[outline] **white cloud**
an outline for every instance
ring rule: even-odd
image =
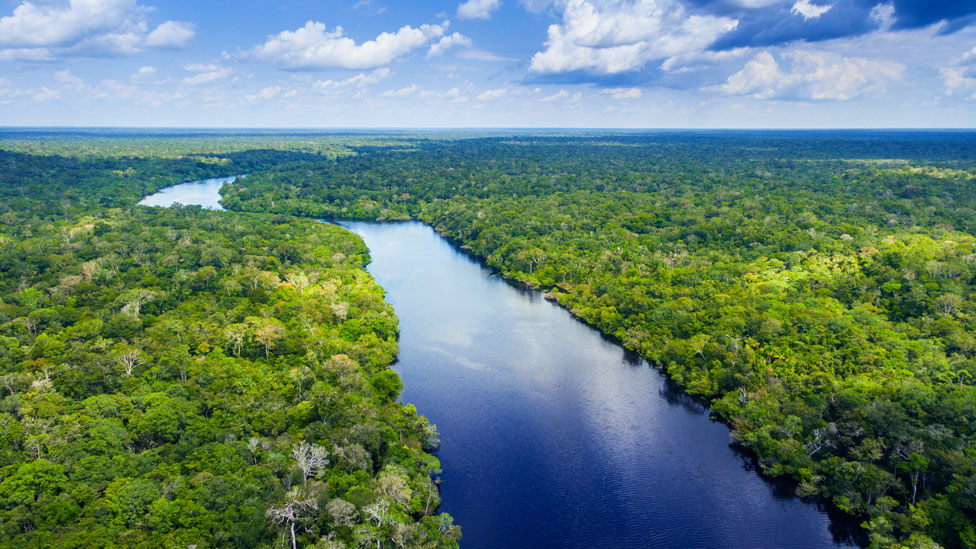
[[[468,20],[473,19],[489,19],[492,12],[496,10],[500,5],[500,0],[469,0],[457,6],[457,14],[459,18]]]
[[[186,46],[195,35],[193,25],[184,22],[168,21],[160,25],[146,36],[145,43],[147,47],[156,48],[182,48]]]
[[[476,87],[470,81],[466,81],[460,86],[456,86],[438,94],[434,94],[427,92],[421,92],[421,97],[435,96],[449,101],[456,104],[465,103],[471,100],[467,93],[474,93]]]
[[[543,98],[542,101],[545,102],[551,102],[569,97],[569,93],[565,90],[560,90],[560,91],[552,95]]]
[[[377,83],[388,77],[391,73],[390,69],[386,68],[381,68],[368,73],[360,73],[347,79],[339,81],[329,80],[315,82],[314,87],[321,90],[339,90],[351,88],[361,89],[369,85]]]
[[[42,87],[39,92],[34,95],[33,100],[38,103],[46,102],[60,98],[61,95],[59,91],[50,89],[46,87]]]
[[[501,98],[505,96],[508,90],[502,89],[491,89],[493,90],[488,90],[478,95],[477,98],[480,101],[487,101]]]
[[[972,47],[974,48],[961,56],[957,62],[957,64],[963,65],[968,64],[976,64],[976,47]]]
[[[798,14],[803,16],[804,20],[816,19],[830,10],[834,6],[830,5],[822,6],[811,4],[809,0],[797,0],[791,8],[791,14]]]
[[[157,70],[154,66],[143,66],[134,73],[131,78],[135,80],[149,78],[156,74]]]
[[[423,25],[418,28],[404,26],[394,33],[384,32],[372,40],[357,44],[353,39],[344,36],[342,26],[327,32],[324,23],[308,21],[305,26],[294,31],[284,31],[270,38],[263,44],[255,47],[249,52],[251,57],[271,63],[280,68],[288,70],[307,70],[332,68],[355,69],[368,69],[383,66],[426,45],[444,34],[449,24],[447,20],[439,25]]]
[[[137,4],[135,0],[68,0],[67,2],[35,1],[23,1],[14,9],[12,14],[0,19],[0,59],[34,61],[51,60],[67,56],[130,55],[148,48],[184,46],[193,36],[192,27],[187,23],[166,21],[150,33],[145,15],[151,10]]]
[[[412,95],[418,92],[421,88],[415,84],[410,85],[396,90],[390,90],[385,92],[380,95],[382,97],[404,97]]]
[[[0,45],[8,47],[41,47],[68,46],[79,42],[87,37],[115,29],[120,22],[126,21],[135,6],[134,0],[105,0],[100,2],[77,0],[71,0],[67,5],[44,2],[37,3],[25,1],[16,7],[11,15],[0,19]]]
[[[636,99],[642,97],[642,90],[638,88],[610,88],[601,90],[601,94],[610,95],[612,98],[621,100],[626,99]]]
[[[870,18],[878,23],[881,31],[888,31],[895,21],[895,8],[892,2],[887,4],[878,4],[874,6],[870,12]]]
[[[888,82],[900,80],[905,70],[905,66],[895,62],[855,57],[845,57],[828,52],[796,51],[782,53],[780,57],[790,64],[788,71],[784,71],[771,53],[765,51],[758,54],[740,71],[731,75],[724,84],[704,89],[731,95],[745,95],[759,99],[848,100],[867,92],[875,91],[883,92]]]
[[[279,86],[270,86],[260,89],[257,93],[244,95],[248,101],[263,100],[269,100],[281,94],[282,88]]]
[[[725,84],[715,87],[715,91],[731,95],[741,95],[750,94],[756,98],[764,98],[773,96],[781,83],[786,80],[786,75],[780,71],[779,66],[771,53],[763,51],[758,54],[746,64],[744,68],[738,72],[731,75]]]
[[[940,75],[945,87],[945,95],[968,94],[971,90],[973,93],[967,99],[976,99],[976,46],[973,49],[967,52],[957,59],[951,66],[940,69]]]
[[[473,45],[470,38],[455,31],[453,34],[442,37],[439,41],[431,45],[427,53],[427,57],[434,57],[442,55],[449,49],[456,46],[465,46],[470,47]]]
[[[496,53],[484,50],[470,48],[461,51],[456,54],[457,57],[468,60],[492,62],[511,62],[520,61],[517,58],[500,55]]]
[[[674,0],[635,0],[620,2],[609,0],[566,0],[558,5],[563,8],[562,23],[549,26],[545,51],[537,52],[531,59],[530,70],[537,73],[555,73],[582,71],[600,74],[616,74],[640,69],[650,62],[704,51],[720,35],[736,27],[737,21],[724,17],[688,15],[680,3]]]
[[[967,80],[962,69],[949,67],[940,70],[940,74],[947,90],[946,93],[950,95],[955,91],[966,86]]]
[[[84,88],[84,83],[82,79],[71,74],[70,70],[65,69],[61,71],[56,72],[54,76],[56,81],[66,88],[75,90]]]
[[[197,73],[183,79],[182,82],[187,85],[197,85],[210,83],[225,79],[234,72],[231,68],[212,63],[208,64],[196,63],[190,63],[183,68],[188,72]]]
[[[728,61],[743,57],[753,51],[749,48],[742,47],[719,51],[705,51],[679,55],[671,57],[666,60],[661,64],[661,68],[666,71],[672,73],[687,73],[707,69]]]

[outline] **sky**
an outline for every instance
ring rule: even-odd
[[[477,127],[612,128],[976,128],[976,0],[484,0],[411,2],[386,0],[327,1],[175,0],[0,0],[0,126],[99,126],[343,128]]]

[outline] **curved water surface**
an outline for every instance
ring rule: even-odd
[[[225,184],[233,183],[238,176],[230,176],[189,182],[164,188],[153,194],[145,197],[138,203],[139,205],[169,207],[178,203],[185,205],[198,205],[208,209],[221,210],[225,209],[219,203],[220,198],[219,189]]]
[[[518,289],[502,281],[421,223],[345,223],[341,224],[360,235],[371,250],[370,272],[384,288],[400,320],[400,355],[395,367],[404,381],[403,402],[412,403],[438,426],[442,443],[438,455],[443,464],[442,510],[451,513],[463,529],[463,548],[551,547],[624,548],[635,547],[823,547],[847,545],[850,537],[817,506],[792,497],[792,488],[764,480],[754,472],[751,460],[728,445],[728,427],[710,419],[706,409],[670,385],[663,376],[535,292]],[[219,208],[218,184],[207,181],[210,196],[198,201],[202,187],[194,183],[173,186],[143,200],[147,205],[196,204]]]

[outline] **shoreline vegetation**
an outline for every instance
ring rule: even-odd
[[[821,498],[860,521],[874,547],[976,547],[976,195],[976,138],[968,132],[677,132],[436,138],[431,136],[259,137],[213,145],[173,137],[74,139],[28,135],[0,144],[3,202],[0,250],[11,269],[3,271],[0,368],[6,376],[0,492],[4,536],[21,544],[45,535],[79,536],[88,531],[144,536],[160,523],[182,542],[240,519],[262,544],[285,541],[293,532],[321,545],[400,537],[454,544],[459,531],[446,515],[428,516],[430,505],[420,505],[437,460],[422,450],[433,443],[423,417],[395,403],[399,379],[386,368],[395,353],[395,319],[363,268],[368,251],[326,231],[311,250],[298,235],[318,234],[298,218],[418,219],[507,278],[545,290],[572,314],[639,353],[728,422],[735,441],[757,455],[763,474],[795,480],[799,496]],[[258,477],[274,489],[255,492],[274,501],[207,522],[149,522],[154,502],[196,497],[199,464],[252,460],[244,436],[259,420],[246,418],[234,429],[178,420],[167,436],[134,427],[165,397],[160,410],[215,410],[205,390],[188,390],[179,366],[165,373],[149,364],[182,364],[136,354],[126,374],[126,349],[155,353],[147,338],[191,335],[184,360],[214,368],[249,367],[276,381],[274,410],[296,409],[255,444],[273,454]],[[183,208],[152,214],[130,205],[165,182],[218,176],[248,172],[248,179],[222,189],[225,214]],[[372,294],[353,316],[307,320],[300,285],[315,286]],[[122,454],[145,468],[147,457],[173,463],[170,477],[118,466],[122,478],[73,476],[111,463]],[[194,320],[159,335],[120,325],[133,317],[170,320],[166,302]],[[97,428],[122,440],[109,449],[80,447],[81,433]],[[332,473],[307,476],[303,468],[319,451],[301,442],[327,450]],[[254,216],[228,241],[212,216]],[[369,459],[358,478],[344,456],[361,455],[338,440],[365,450]],[[338,406],[333,389],[345,387],[345,371],[359,401]],[[249,330],[239,358],[226,327],[237,323]],[[98,277],[111,272],[104,287],[85,279],[84,266],[97,257]],[[310,503],[302,491],[319,479],[330,493]],[[358,411],[343,425],[327,419],[336,407]],[[106,395],[123,400],[108,412],[88,400]],[[277,287],[244,274],[250,268],[275,274]],[[236,242],[253,242],[254,253],[234,255]],[[209,458],[197,456],[200,440],[215,446]],[[277,318],[264,332],[248,318]],[[320,334],[334,345],[320,352],[313,341]],[[323,404],[306,405],[318,383]],[[342,354],[353,364],[323,366]],[[214,480],[208,498],[229,488]],[[70,457],[51,452],[78,443]],[[188,235],[192,252],[175,247]],[[235,280],[241,289],[226,290],[224,278]],[[172,282],[184,295],[161,289]],[[249,295],[262,288],[264,303]]]

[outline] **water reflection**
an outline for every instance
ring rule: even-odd
[[[667,403],[673,406],[678,406],[690,413],[698,415],[705,415],[708,411],[707,407],[698,401],[693,397],[679,388],[674,382],[669,379],[664,379],[663,386],[657,393],[664,398]]]

